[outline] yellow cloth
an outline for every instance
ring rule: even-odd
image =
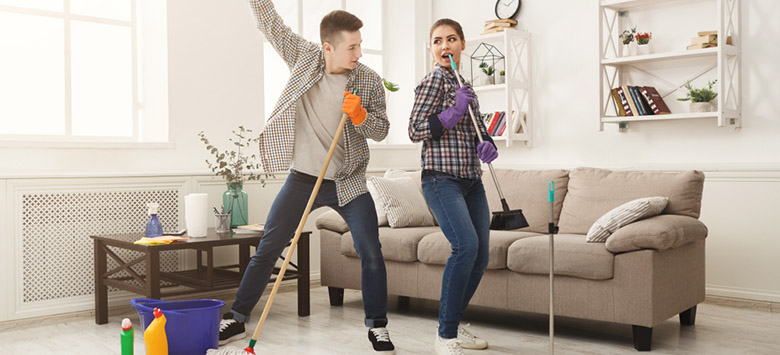
[[[134,242],[134,244],[149,245],[154,245],[169,244],[177,240],[185,240],[190,238],[185,238],[174,236],[170,236],[162,235],[164,236],[155,237],[151,238],[143,237],[137,241]]]

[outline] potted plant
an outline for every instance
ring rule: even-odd
[[[707,87],[698,89],[692,87],[689,81],[684,87],[684,88],[688,90],[686,97],[677,99],[680,101],[691,101],[690,106],[690,112],[708,112],[712,111],[711,101],[715,99],[718,94],[712,90],[713,87],[717,81],[717,79],[707,83]]]
[[[498,79],[497,84],[503,84],[506,82],[505,77],[505,70],[501,70],[499,73],[499,75]]]
[[[247,154],[254,149],[259,149],[259,137],[250,137],[252,130],[239,126],[237,131],[233,130],[234,138],[229,138],[236,150],[221,150],[211,144],[203,131],[197,133],[201,141],[206,145],[206,149],[216,158],[213,163],[206,158],[206,162],[210,170],[217,176],[221,176],[226,180],[227,190],[223,195],[223,207],[230,215],[231,227],[248,224],[248,195],[243,189],[243,181],[258,180],[265,186],[265,179],[274,176],[266,173],[256,175],[253,170],[261,169],[261,164],[257,162],[258,154]]]
[[[636,55],[636,46],[634,40],[634,35],[636,32],[636,26],[630,30],[625,30],[621,33],[619,37],[623,45],[622,54],[623,56],[627,56]]]
[[[635,35],[635,39],[637,44],[637,55],[643,55],[650,54],[650,41],[652,38],[652,32],[640,32]]]
[[[494,78],[495,69],[491,66],[489,65],[485,62],[480,62],[482,63],[478,66],[482,69],[482,72],[486,75],[487,79],[486,83],[487,85],[491,85],[495,84],[495,76]]]

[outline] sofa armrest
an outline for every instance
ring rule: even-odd
[[[331,210],[324,213],[316,219],[316,227],[319,229],[325,229],[329,230],[343,234],[349,231],[349,227],[343,218],[335,210]]]
[[[633,251],[643,249],[653,249],[660,250],[673,248],[706,238],[708,231],[707,227],[696,218],[679,215],[666,214],[652,217],[629,224],[620,228],[606,240],[606,249],[613,253]]]

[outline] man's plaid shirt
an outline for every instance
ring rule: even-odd
[[[481,164],[476,152],[476,146],[478,142],[475,129],[468,111],[452,130],[446,130],[437,117],[439,113],[455,105],[455,96],[458,86],[458,82],[452,70],[443,68],[436,64],[434,70],[427,74],[415,90],[415,100],[410,119],[408,131],[410,139],[414,142],[424,141],[421,154],[423,170],[431,170],[447,173],[461,178],[476,179],[480,178],[482,173]],[[477,96],[469,85],[475,100],[471,104],[484,140],[492,142],[480,118],[479,106]]]
[[[268,172],[279,172],[288,169],[291,165],[294,147],[296,110],[296,103],[304,93],[323,77],[325,65],[321,44],[308,41],[288,28],[273,7],[271,0],[250,0],[250,4],[257,22],[257,26],[280,55],[290,69],[290,77],[260,136],[260,148],[264,170]],[[345,91],[356,92],[361,98],[361,103],[368,113],[364,122],[357,126],[348,120],[344,128],[345,150],[345,160],[343,165],[334,177],[340,206],[344,206],[355,198],[367,192],[365,174],[370,154],[366,138],[380,141],[386,137],[389,127],[386,111],[385,93],[379,74],[359,62],[356,68],[350,72]]]

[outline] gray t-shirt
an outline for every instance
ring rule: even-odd
[[[342,116],[342,107],[346,85],[349,73],[339,74],[329,74],[325,72],[320,80],[315,84],[297,101],[296,106],[297,115],[295,128],[296,132],[292,165],[292,169],[314,176],[318,176],[321,170]],[[344,162],[345,150],[344,136],[342,133],[324,178],[333,180],[336,172],[341,168]]]

